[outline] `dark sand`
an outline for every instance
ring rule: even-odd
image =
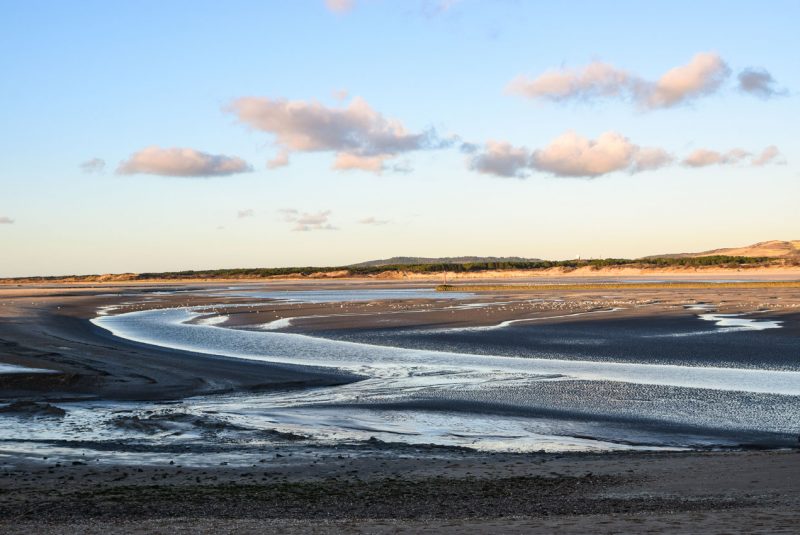
[[[737,533],[794,532],[800,517],[800,465],[797,453],[771,452],[528,455],[491,454],[457,451],[385,447],[369,451],[342,448],[294,457],[272,458],[248,468],[160,466],[102,466],[90,460],[76,465],[43,461],[4,468],[0,472],[0,529],[5,533],[56,533],[251,532],[274,530],[281,532],[479,532],[488,531],[592,533],[647,532]]]
[[[451,448],[415,447],[379,443],[335,447],[265,446],[264,461],[249,467],[140,466],[134,461],[113,466],[90,459],[72,462],[6,456],[0,466],[0,533],[102,533],[383,532],[670,533],[736,533],[795,532],[800,524],[800,458],[794,451],[579,454],[491,454]],[[124,290],[112,287],[0,288],[0,362],[57,370],[58,375],[7,375],[0,379],[0,400],[34,400],[103,399],[126,400],[177,399],[200,393],[336,384],[354,379],[324,370],[274,365],[160,349],[119,340],[88,323],[97,307],[129,302],[128,309],[212,303],[219,308],[237,299],[190,296],[153,296],[151,288],[140,285]],[[658,292],[569,293],[564,303],[453,311],[406,313],[404,309],[430,306],[430,302],[323,305],[274,304],[233,315],[231,322],[243,327],[284,317],[350,312],[353,316],[299,320],[292,329],[365,331],[378,326],[490,324],[511,319],[611,308],[625,301],[629,317],[683,316],[685,302],[714,302],[724,311],[771,309],[770,316],[788,319],[782,335],[797,336],[796,314],[800,291],[778,288],[770,291],[688,291],[683,295]],[[486,301],[515,300],[515,296],[487,295]]]
[[[124,300],[138,301],[149,296],[147,289],[128,289],[135,295],[123,297],[108,294],[109,288],[70,290],[0,290],[0,362],[35,368],[55,370],[58,374],[20,374],[0,375],[0,400],[27,399],[56,401],[74,399],[143,400],[181,399],[188,396],[244,390],[257,390],[275,388],[299,388],[346,383],[356,378],[334,371],[306,367],[263,363],[225,357],[162,349],[117,338],[88,322],[98,308]],[[153,302],[150,306],[171,306],[192,302],[191,298],[172,297],[163,301]]]

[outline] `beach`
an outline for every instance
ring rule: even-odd
[[[747,434],[735,426],[724,432],[658,424],[645,434],[642,422],[615,417],[604,424],[645,442],[632,442],[599,431],[594,436],[553,439],[541,451],[526,448],[533,438],[517,439],[518,449],[496,446],[510,437],[477,443],[431,433],[415,440],[385,427],[313,437],[294,432],[312,425],[333,429],[325,411],[308,412],[308,396],[323,402],[329,392],[351,389],[375,410],[411,415],[424,400],[422,415],[438,414],[435,425],[463,425],[471,411],[494,413],[514,425],[532,416],[495,413],[477,398],[448,398],[442,413],[431,413],[436,384],[420,383],[424,398],[369,398],[357,366],[327,366],[310,352],[304,360],[247,359],[167,347],[112,335],[115,318],[152,318],[190,308],[197,331],[254,337],[257,331],[317,340],[323,353],[344,343],[366,347],[368,354],[405,346],[407,351],[454,350],[481,342],[497,362],[532,362],[524,350],[546,338],[568,367],[594,354],[599,366],[629,362],[636,373],[650,365],[685,366],[687,357],[658,353],[662,343],[636,342],[642,333],[670,332],[671,344],[682,344],[683,334],[731,328],[730,334],[693,337],[691,343],[709,349],[691,366],[727,366],[746,374],[755,348],[771,339],[757,366],[765,373],[791,373],[798,326],[800,289],[632,289],[478,293],[457,300],[402,283],[291,281],[257,285],[203,284],[18,286],[0,289],[0,363],[50,372],[0,374],[7,429],[26,429],[30,436],[4,436],[0,451],[0,504],[3,532],[143,532],[163,530],[326,532],[469,531],[604,532],[647,530],[666,533],[681,525],[697,532],[791,529],[800,496],[795,434],[777,432],[778,428],[796,429],[796,415],[777,409],[776,431]],[[269,424],[252,430],[240,419],[224,419],[233,401],[249,407],[265,396],[270,399],[303,399],[301,408],[270,409]],[[97,418],[98,411],[108,415],[84,425],[113,424],[113,429],[52,436],[74,418]],[[678,441],[689,435],[711,440],[706,447],[655,447],[668,431]],[[547,422],[570,418],[584,426],[596,416],[575,416],[573,406],[552,396],[546,403],[563,403],[561,411],[547,416]],[[634,332],[618,338],[615,351],[576,342],[597,339],[597,332]],[[742,403],[792,403],[793,396],[752,392]],[[702,391],[667,384],[645,388],[647,395],[694,392],[702,402]],[[336,292],[366,291],[364,299],[340,302]],[[275,292],[308,292],[300,300],[275,299]],[[546,396],[557,394],[562,381],[542,383]],[[346,404],[337,409],[340,417],[362,414]],[[411,336],[422,328],[429,338]],[[606,382],[587,382],[595,390]],[[707,404],[721,403],[715,393]]]

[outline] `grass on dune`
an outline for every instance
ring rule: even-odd
[[[493,291],[533,292],[556,290],[629,290],[656,289],[748,289],[771,288],[800,288],[800,281],[765,281],[743,282],[679,282],[608,283],[599,282],[595,283],[529,284],[484,284],[438,285],[435,290],[442,292],[470,292]]]

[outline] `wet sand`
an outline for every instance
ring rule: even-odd
[[[460,450],[434,450],[385,447],[369,451],[343,448],[304,454],[284,450],[285,456],[247,467],[186,467],[171,463],[160,466],[107,466],[87,460],[63,464],[45,460],[0,467],[0,529],[5,533],[58,533],[79,531],[93,533],[215,532],[232,533],[271,530],[283,532],[480,532],[484,531],[594,533],[636,532],[751,533],[795,529],[800,516],[800,465],[794,452],[771,452],[526,455],[490,455]]]
[[[180,399],[189,396],[243,390],[247,391],[343,384],[356,378],[334,371],[295,366],[250,362],[225,357],[169,350],[119,339],[90,323],[98,308],[123,301],[147,299],[154,289],[124,289],[126,296],[116,295],[120,288],[101,287],[77,289],[0,289],[0,362],[34,368],[54,370],[57,374],[16,374],[0,375],[0,400],[29,399],[54,401],[83,399],[140,400]],[[177,306],[180,297],[154,302],[153,306]]]
[[[794,529],[800,520],[800,464],[794,451],[675,453],[531,454],[492,454],[452,448],[378,444],[354,446],[265,445],[264,460],[250,467],[142,465],[134,461],[112,464],[87,457],[67,461],[3,455],[0,461],[0,531],[5,533],[222,532],[483,532],[487,531],[524,532],[758,532]],[[506,303],[453,310],[453,303],[429,301],[334,304],[269,303],[247,310],[225,306],[249,301],[245,298],[154,293],[164,287],[28,287],[0,289],[0,362],[59,371],[56,375],[18,374],[0,376],[0,398],[4,401],[34,400],[61,403],[71,399],[145,400],[174,399],[205,393],[341,384],[354,378],[326,370],[260,363],[156,348],[115,338],[87,322],[99,307],[123,305],[118,311],[201,304],[229,314],[229,325],[248,328],[284,318],[298,318],[287,328],[298,331],[365,332],[375,328],[485,325],[517,319],[563,316],[543,322],[608,321],[603,311],[622,306],[614,318],[684,317],[686,302],[715,303],[722,312],[769,310],[763,316],[785,320],[782,336],[797,336],[800,291],[791,289],[666,292],[658,291],[571,292],[567,295],[478,295],[468,303]],[[596,312],[591,318],[570,313]]]

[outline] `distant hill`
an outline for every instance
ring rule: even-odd
[[[463,256],[461,257],[439,257],[435,258],[417,257],[394,257],[386,259],[372,260],[354,264],[347,267],[375,267],[388,266],[411,265],[446,264],[487,263],[493,263],[504,262],[509,263],[532,262],[538,262],[542,260],[536,259],[517,257],[491,257]]]
[[[788,241],[767,241],[744,247],[718,249],[695,253],[665,254],[636,259],[611,258],[559,260],[546,260],[517,257],[483,257],[473,256],[428,258],[424,257],[396,257],[363,262],[346,266],[306,266],[267,268],[234,268],[155,273],[132,273],[96,275],[48,276],[0,278],[0,284],[64,282],[116,282],[145,281],[289,279],[294,278],[329,279],[353,277],[380,277],[385,279],[440,273],[444,271],[459,273],[471,273],[513,271],[529,271],[560,270],[565,273],[583,268],[594,270],[629,268],[641,270],[654,269],[702,269],[707,268],[738,269],[761,267],[800,267],[800,240]]]
[[[773,240],[758,243],[744,247],[724,248],[694,253],[687,253],[656,255],[646,258],[696,258],[714,256],[735,256],[765,258],[793,258],[800,257],[800,240],[787,241]]]

